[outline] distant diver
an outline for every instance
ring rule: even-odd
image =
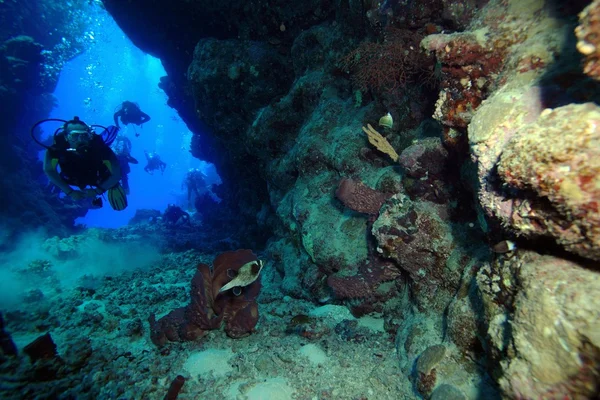
[[[187,191],[188,207],[191,210],[194,203],[192,200],[194,194],[196,199],[209,191],[205,180],[206,176],[203,172],[196,168],[197,169],[190,169],[187,174],[183,182],[182,187],[187,187]]]
[[[119,110],[114,113],[113,117],[115,125],[120,129],[119,120],[119,116],[122,123],[126,125],[131,123],[140,126],[150,120],[150,116],[145,113],[141,111],[140,107],[135,103],[129,101],[125,101],[119,106]],[[139,133],[136,132],[135,135],[139,137]]]
[[[182,225],[186,224],[191,225],[190,217],[189,213],[188,213],[183,210],[178,206],[173,204],[169,204],[163,215],[163,219],[167,225],[174,226],[180,224],[180,220]]]
[[[145,157],[146,155],[147,164],[144,168],[145,171],[151,175],[153,175],[154,170],[160,170],[163,175],[167,164],[161,160],[159,155],[155,153],[149,153],[146,151],[144,151]]]
[[[117,136],[118,128],[113,125],[107,128],[99,125],[87,125],[76,116],[72,120],[68,121],[60,119],[46,119],[38,122],[31,128],[31,135],[35,142],[46,148],[43,165],[44,171],[51,182],[74,200],[79,200],[85,198],[93,198],[92,205],[96,207],[101,207],[102,201],[101,195],[108,191],[108,199],[112,208],[117,211],[124,210],[127,206],[127,198],[123,187],[119,184],[122,174],[117,157],[110,147]],[[48,146],[35,139],[35,129],[41,124],[50,121],[62,122],[63,126],[57,129],[53,135],[53,144]],[[102,133],[98,134],[93,129],[102,128]],[[74,186],[80,189],[74,189],[70,186]]]
[[[121,171],[121,183],[126,194],[129,195],[130,191],[128,180],[128,175],[131,171],[129,164],[138,164],[138,160],[131,156],[131,151],[132,145],[130,139],[123,135],[118,135],[114,141],[112,148],[118,159]]]

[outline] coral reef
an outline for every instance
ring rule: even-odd
[[[594,114],[585,114],[589,106],[565,106],[577,99],[579,103],[595,100],[589,85],[594,83],[576,70],[580,68],[568,33],[574,28],[571,19],[555,19],[552,7],[533,3],[526,7],[513,2],[489,5],[473,23],[469,40],[479,41],[482,50],[495,52],[480,58],[473,49],[453,53],[452,35],[430,36],[423,41],[422,45],[436,48],[441,61],[447,56],[464,72],[463,66],[482,60],[493,64],[479,65],[485,89],[485,103],[471,108],[462,125],[468,124],[468,137],[473,161],[477,168],[477,175],[471,187],[478,192],[478,201],[488,220],[479,219],[482,229],[490,232],[504,229],[512,235],[529,239],[548,238],[568,250],[584,257],[597,258],[595,240],[597,226],[594,202],[595,190],[586,184],[586,167],[566,164],[578,163],[577,158],[594,159],[593,145],[583,147],[577,157],[567,150],[563,154],[553,146],[555,141],[545,139],[553,129],[548,121],[556,114],[561,114],[561,131],[555,131],[553,138],[575,143],[579,134],[594,140],[593,128],[587,128],[588,120]],[[459,108],[440,98],[437,114],[445,118],[468,108]],[[541,18],[555,25],[557,29],[540,31],[535,22]],[[469,79],[464,81],[469,89],[477,86],[469,74]],[[459,128],[441,120],[447,128],[446,133]],[[551,170],[555,162],[566,171]],[[535,133],[536,140],[526,140],[524,136]],[[457,75],[452,82],[458,85],[460,80]],[[578,220],[580,214],[591,221]],[[567,173],[567,168],[574,168],[573,173]],[[490,40],[499,44],[490,47]],[[573,198],[579,194],[583,197],[579,200]],[[515,178],[512,174],[511,168],[515,168]],[[566,80],[573,83],[565,86]],[[566,55],[558,54],[562,50]]]
[[[96,397],[162,397],[179,367],[189,361],[183,395],[193,393],[220,399],[227,393],[248,397],[257,383],[276,376],[288,379],[298,398],[390,398],[417,393],[429,398],[500,398],[528,398],[597,396],[598,365],[596,264],[598,260],[598,118],[593,46],[596,1],[581,16],[579,51],[590,57],[580,66],[574,36],[576,6],[533,0],[384,2],[364,1],[306,1],[293,4],[235,1],[132,1],[104,0],[104,4],[138,47],[160,57],[167,72],[160,85],[193,132],[192,153],[216,164],[225,183],[214,191],[224,200],[217,205],[200,198],[199,208],[208,210],[200,226],[167,228],[155,213],[139,213],[136,225],[101,234],[108,242],[141,240],[165,251],[186,251],[168,255],[150,271],[136,271],[100,280],[87,277],[65,301],[52,303],[56,291],[31,292],[23,308],[38,308],[39,326],[32,326],[27,313],[10,313],[8,332],[53,330],[74,348],[64,362],[80,367],[75,379],[55,374],[53,392],[66,396],[84,392]],[[259,281],[245,288],[240,296],[217,291],[233,277],[226,272],[244,265],[229,252],[216,257],[212,271],[208,265],[213,252],[245,247],[264,248],[268,265]],[[198,344],[183,342],[202,336],[202,351],[219,350],[228,367],[236,366],[225,378],[197,373],[197,369]],[[360,129],[389,114],[393,121],[380,134],[400,162],[394,164],[372,147]],[[77,258],[77,237],[47,242],[58,260]],[[22,275],[53,275],[54,267],[38,262],[23,269]],[[149,336],[144,314],[157,308],[174,310],[158,320],[151,316]],[[223,323],[228,334],[239,338],[259,327],[262,333],[232,341],[213,331]],[[15,393],[31,384],[33,374],[20,373],[21,380],[11,384]],[[7,70],[12,74],[40,71],[20,61]],[[500,253],[495,243],[515,241],[517,250]],[[431,114],[441,124],[441,132],[422,121]],[[343,371],[358,364],[361,379],[353,379]],[[39,48],[34,41],[23,41],[23,54]],[[191,301],[179,283],[192,279]],[[42,386],[29,386],[23,394],[28,397]],[[7,186],[17,182],[6,167]],[[148,335],[159,348],[144,345]],[[244,261],[257,259],[247,249]],[[305,314],[291,325],[283,322]],[[80,337],[64,339],[67,331]]]
[[[286,61],[285,57],[267,43],[256,41],[218,40],[212,39],[201,39],[195,47],[193,59],[188,70],[188,78],[191,84],[194,98],[197,103],[196,111],[199,118],[212,126],[215,133],[223,142],[219,147],[229,147],[231,151],[236,150],[234,133],[245,130],[251,120],[246,116],[251,116],[278,96],[284,94],[283,89],[289,86],[293,78],[291,67]],[[210,155],[210,151],[206,149],[195,149],[201,159],[204,152]]]
[[[4,360],[4,356],[15,356],[17,353],[17,349],[12,338],[9,333],[5,331],[5,325],[4,320],[2,314],[0,314],[0,350],[2,350],[2,360]]]
[[[366,186],[361,182],[357,182],[346,178],[341,180],[336,192],[336,197],[343,202],[345,206],[355,211],[368,214],[377,215],[382,205],[389,196],[385,194],[372,189]]]
[[[23,351],[27,354],[31,361],[33,363],[39,360],[46,359],[54,359],[57,355],[57,348],[49,333],[46,333],[35,340],[23,348]]]
[[[524,193],[519,200],[513,202],[513,209],[507,224],[518,230],[519,234],[525,236],[549,235],[567,250],[587,258],[600,261],[600,131],[596,124],[600,121],[600,108],[592,103],[545,109],[534,122],[515,132],[504,149],[498,164],[498,174],[508,191],[517,189]],[[533,192],[534,199],[526,195]]]
[[[469,136],[474,157],[477,161],[478,173],[479,201],[484,211],[501,225],[518,236],[529,238],[548,237],[566,249],[584,257],[597,259],[598,244],[597,233],[598,227],[596,202],[597,192],[592,183],[596,147],[592,144],[599,139],[593,121],[596,113],[594,105],[572,105],[544,110],[543,100],[546,88],[538,86],[510,89],[510,80],[508,88],[493,96],[474,117],[469,129]],[[556,140],[565,141],[564,151],[556,144]],[[590,146],[579,141],[580,135],[583,141],[590,141]],[[534,135],[526,140],[526,135]],[[512,79],[523,79],[517,76]]]
[[[21,2],[3,2],[0,13],[0,100],[3,105],[0,111],[0,148],[4,149],[0,165],[0,189],[3,194],[0,203],[3,225],[9,240],[19,236],[19,232],[44,226],[54,234],[65,235],[74,231],[74,220],[88,211],[70,201],[59,200],[49,187],[43,187],[40,177],[42,166],[38,159],[39,148],[32,144],[29,135],[30,128],[35,122],[48,116],[54,106],[53,91],[64,63],[84,50],[92,40],[86,34],[89,22],[93,21],[95,6],[84,0],[76,0],[67,4],[44,0],[39,1],[25,0]]]
[[[403,2],[386,2],[368,1],[364,2],[365,13],[372,29],[376,30],[386,26],[392,26],[406,28],[418,28],[425,27],[429,33],[433,33],[442,25],[453,30],[463,30],[475,15],[478,9],[486,4],[488,0],[462,0],[458,1],[444,0],[427,0],[419,3]]]
[[[548,397],[593,398],[598,392],[598,376],[600,369],[598,326],[599,316],[596,302],[600,295],[600,288],[596,272],[582,267],[570,261],[549,256],[543,256],[530,252],[521,252],[514,259],[499,261],[512,271],[511,275],[500,276],[489,267],[482,269],[477,278],[485,302],[488,315],[490,343],[497,355],[506,354],[500,365],[502,373],[499,382],[507,397],[535,398]],[[512,287],[518,284],[519,288],[511,299],[502,296],[501,289],[493,285]]]
[[[436,385],[437,377],[437,371],[435,367],[446,357],[446,349],[444,345],[435,345],[427,348],[419,357],[416,364],[416,383],[417,389],[423,396],[429,396]]]
[[[178,375],[172,382],[167,393],[165,397],[165,400],[176,400],[185,382],[185,378],[183,376],[179,375]]]
[[[466,398],[464,394],[460,390],[453,386],[448,384],[439,385],[431,395],[430,400],[465,400]]]
[[[220,197],[224,200],[222,209],[236,215],[238,226],[252,227],[255,216],[268,201],[266,182],[262,179],[256,152],[245,150],[244,134],[261,108],[277,101],[278,97],[285,94],[294,78],[288,54],[293,42],[303,31],[328,19],[335,11],[332,3],[314,0],[292,5],[286,4],[268,5],[237,0],[226,4],[211,0],[201,5],[180,0],[175,3],[159,2],[148,8],[143,1],[127,2],[104,0],[106,8],[138,47],[162,58],[168,75],[160,84],[169,96],[169,104],[175,108],[194,133],[191,148],[194,155],[215,164],[224,183]],[[146,23],[170,28],[157,35],[147,35]],[[262,236],[267,229],[256,229],[251,235]],[[239,232],[236,237],[248,236],[248,232]],[[214,68],[204,68],[204,64],[210,64]],[[209,101],[199,100],[208,97]]]
[[[385,204],[372,228],[372,232],[377,242],[377,250],[385,257],[392,259],[400,268],[408,273],[413,283],[414,299],[423,310],[432,310],[444,307],[457,290],[463,270],[471,261],[460,244],[462,237],[454,236],[453,232],[468,231],[468,229],[454,229],[448,218],[448,211],[445,206],[428,203],[413,203],[406,195],[395,195]]]
[[[137,209],[135,215],[129,220],[128,224],[131,225],[150,223],[154,222],[163,215],[159,210],[149,209]]]
[[[578,51],[585,57],[583,68],[584,73],[598,81],[600,78],[600,40],[597,33],[600,29],[600,1],[594,0],[579,14],[580,23],[575,30],[576,35],[578,39],[577,46]]]
[[[375,257],[370,257],[370,261],[359,266],[355,275],[348,276],[344,270],[338,273],[334,273],[329,275],[326,282],[332,293],[334,299],[345,301],[354,315],[359,316],[376,311],[380,312],[389,307],[388,301],[398,296],[398,292],[403,288],[401,274],[397,267],[390,262],[381,261]]]
[[[401,154],[399,162],[405,169],[408,175],[413,178],[420,179],[426,177],[439,178],[447,168],[446,164],[448,155],[447,151],[441,144],[439,138],[426,138],[405,149]]]
[[[422,41],[421,46],[425,49],[435,53],[437,61],[441,66],[442,87],[436,107],[434,117],[444,126],[444,143],[451,148],[464,151],[466,144],[466,139],[465,131],[475,111],[494,87],[495,80],[503,65],[505,58],[506,47],[510,41],[505,37],[492,39],[482,33],[474,32],[464,32],[462,33],[429,35]]]
[[[409,84],[428,79],[428,74],[433,76],[433,59],[419,49],[420,36],[409,30],[401,30],[387,27],[383,35],[385,40],[381,43],[364,41],[359,46],[344,57],[340,63],[342,68],[349,73],[356,88],[362,91],[367,91],[371,90],[376,92],[391,93],[400,90]]]
[[[405,149],[401,154],[399,158],[399,163],[404,167],[406,174],[403,178],[404,187],[406,191],[412,199],[419,198],[442,204],[446,203],[450,197],[450,190],[451,186],[448,184],[451,168],[449,155],[440,138],[425,138],[418,141]]]
[[[317,393],[326,393],[329,398],[351,398],[358,395],[365,397],[392,398],[399,393],[411,393],[410,382],[398,373],[393,343],[382,329],[383,321],[380,317],[353,318],[345,307],[330,305],[315,308],[314,303],[282,296],[277,285],[265,285],[260,296],[260,333],[233,340],[219,332],[212,331],[203,338],[202,343],[182,342],[158,348],[150,340],[145,322],[143,336],[131,336],[123,327],[157,308],[170,309],[189,301],[183,282],[190,282],[197,262],[208,263],[214,255],[192,252],[168,254],[151,266],[101,280],[95,291],[66,290],[34,304],[23,305],[6,313],[6,330],[11,332],[20,351],[18,355],[0,364],[0,384],[3,388],[2,397],[8,399],[69,396],[79,398],[84,394],[96,398],[120,397],[131,399],[164,398],[177,374],[186,379],[178,398],[187,398],[200,395],[207,398],[249,397],[257,393],[269,393],[270,399],[280,395],[310,398]],[[58,360],[39,360],[33,365],[21,351],[22,347],[48,331],[57,346]],[[305,314],[311,322],[298,325],[298,329],[288,333],[286,323],[299,314]],[[278,296],[278,301],[261,301],[267,289],[271,292],[269,297]]]

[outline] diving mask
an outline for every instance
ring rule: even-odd
[[[84,130],[76,129],[71,129],[66,133],[66,138],[71,148],[76,149],[82,146],[89,144],[93,137],[93,133],[88,129],[82,129]]]

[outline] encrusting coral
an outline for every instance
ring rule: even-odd
[[[385,137],[384,137],[376,130],[369,124],[368,124],[366,129],[363,125],[362,130],[367,134],[369,142],[380,151],[388,155],[394,162],[398,161],[399,157],[397,153]]]
[[[548,109],[543,111],[536,122],[519,130],[505,148],[498,165],[498,174],[508,187],[534,192],[538,198],[548,200],[550,204],[541,201],[533,203],[528,208],[520,207],[518,215],[522,225],[521,234],[528,235],[550,234],[566,249],[581,256],[600,261],[600,130],[597,125],[600,120],[600,110],[596,105],[589,103],[581,105],[569,105],[552,110]]]
[[[600,365],[600,319],[596,301],[600,295],[597,273],[589,269],[583,268],[570,261],[523,251],[514,262],[514,280],[519,282],[520,289],[514,297],[514,312],[509,322],[500,313],[492,316],[488,332],[492,349],[504,349],[508,354],[501,364],[502,375],[498,381],[507,398],[540,399],[560,398],[581,399],[598,398]],[[489,293],[484,295],[486,308],[494,310]],[[508,323],[511,328],[511,338],[506,336]],[[484,276],[480,274],[477,279],[482,280]]]
[[[389,198],[391,195],[372,189],[360,181],[344,178],[340,182],[336,191],[337,198],[347,207],[355,211],[372,215],[377,215],[381,207],[387,198]]]
[[[597,80],[600,80],[600,36],[598,33],[600,29],[600,0],[595,0],[582,11],[579,16],[580,21],[580,25],[575,29],[575,33],[578,39],[577,48],[580,53],[584,55],[583,69],[585,74]]]

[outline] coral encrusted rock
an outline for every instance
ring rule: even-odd
[[[521,219],[521,232],[526,235],[542,231],[551,236],[566,249],[581,256],[600,261],[600,108],[594,104],[588,103],[583,105],[573,104],[552,110],[545,109],[535,123],[526,126],[518,131],[504,149],[498,167],[498,174],[508,187],[530,192],[540,200],[529,207],[521,207],[515,219]]]
[[[532,253],[521,255],[517,280],[513,284],[521,287],[514,301],[514,312],[510,321],[503,324],[492,323],[488,332],[494,345],[499,348],[511,342],[508,358],[501,362],[503,374],[499,382],[507,398],[534,399],[554,399],[563,398],[580,399],[597,398],[600,379],[600,313],[596,303],[600,296],[600,283],[597,272],[581,267],[573,262],[549,256],[542,256]],[[505,337],[509,323],[511,338]]]
[[[595,0],[579,14],[580,25],[574,30],[578,40],[577,44],[577,48],[581,54],[583,54],[585,58],[583,63],[584,73],[597,80],[600,80],[600,0]]]

